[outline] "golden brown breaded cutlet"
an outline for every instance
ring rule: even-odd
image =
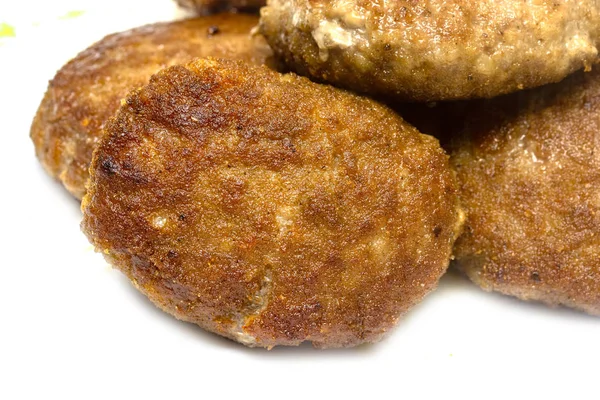
[[[83,229],[94,246],[159,307],[178,318],[250,346],[296,345],[308,340],[318,347],[342,347],[377,341],[396,324],[400,317],[434,288],[449,263],[451,249],[462,222],[454,176],[445,153],[434,138],[421,134],[389,109],[374,101],[297,76],[239,62],[200,58],[187,65],[167,68],[153,77],[150,84],[132,93],[109,125],[92,162],[90,188],[83,202]]]
[[[537,300],[552,305],[564,305],[600,316],[600,70],[587,73],[578,73],[560,83],[491,100],[472,104],[467,112],[462,131],[452,144],[451,162],[456,169],[461,187],[461,198],[468,214],[464,235],[457,241],[455,252],[458,266],[476,283],[484,288],[528,300]]]
[[[402,100],[425,102],[477,98],[488,98],[522,89],[559,81],[571,73],[597,62],[600,25],[599,3],[591,0],[560,2],[549,0],[532,2],[528,1],[402,0],[395,1],[339,0],[269,0],[261,12],[261,30],[276,54],[293,70],[311,78],[372,95],[392,96]]]
[[[129,91],[147,83],[150,76],[166,66],[188,62],[195,57],[211,56],[240,59],[259,64],[270,62],[272,53],[263,39],[259,37],[251,37],[250,32],[259,20],[254,16],[223,14],[212,16],[166,23],[153,24],[108,36],[81,53],[61,69],[50,83],[31,127],[31,137],[34,143],[37,157],[50,175],[59,179],[72,194],[79,199],[84,195],[92,153],[101,137],[106,120],[113,115]]]
[[[195,11],[200,15],[204,15],[216,12],[228,10],[241,11],[258,11],[259,8],[265,5],[266,1],[264,0],[175,0],[182,7]]]

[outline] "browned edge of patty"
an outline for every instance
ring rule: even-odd
[[[266,4],[266,0],[175,0],[178,4],[180,6],[189,10],[194,11],[200,15],[209,15],[226,11],[235,12],[258,13],[259,8]]]

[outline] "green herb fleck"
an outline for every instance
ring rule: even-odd
[[[81,10],[75,10],[67,12],[65,15],[64,15],[58,18],[63,20],[75,18],[79,17],[85,13],[85,11]]]
[[[14,27],[13,26],[6,23],[0,23],[0,38],[5,37],[15,37],[16,35],[16,31]]]

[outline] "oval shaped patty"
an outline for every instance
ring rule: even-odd
[[[269,0],[267,6],[261,10],[261,30],[276,54],[298,73],[360,92],[414,101],[431,101],[491,97],[560,80],[577,70],[597,62],[600,21],[598,2],[592,0],[559,2],[548,0],[534,2],[509,0],[466,1],[462,0],[395,1],[339,0]]]
[[[456,169],[461,187],[461,196],[468,215],[464,233],[456,243],[455,254],[459,266],[473,281],[487,290],[493,290],[527,300],[537,300],[552,305],[564,305],[600,316],[600,72],[579,73],[558,84],[474,104],[464,110],[466,116],[459,137],[453,140],[451,162]]]
[[[419,133],[389,109],[373,101],[290,74],[283,75],[265,68],[225,60],[199,59],[187,65],[168,68],[153,77],[149,85],[131,94],[109,127],[92,161],[90,189],[83,202],[83,229],[97,249],[159,307],[181,319],[250,346],[296,345],[307,340],[319,347],[351,346],[379,340],[411,306],[433,289],[448,266],[452,246],[462,222],[454,178],[446,156],[435,139]]]

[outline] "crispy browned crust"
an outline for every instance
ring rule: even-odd
[[[154,76],[149,85],[131,94],[107,129],[92,163],[90,189],[83,202],[83,231],[110,262],[125,273],[157,306],[183,320],[193,322],[208,330],[252,346],[296,345],[308,339],[317,347],[351,346],[379,340],[411,306],[432,290],[447,267],[453,243],[462,222],[453,175],[446,156],[435,139],[419,133],[389,109],[373,101],[290,74],[285,76],[262,67],[221,60],[197,60],[185,66],[171,67]]]
[[[598,2],[591,0],[569,2],[548,0],[532,2],[524,1],[406,0],[390,1],[352,0],[269,0],[261,12],[261,30],[276,54],[298,73],[356,91],[377,95],[395,96],[401,100],[428,101],[486,98],[558,81],[577,70],[597,62],[600,19]]]
[[[81,53],[61,69],[51,82],[31,127],[31,137],[35,146],[37,157],[50,175],[59,179],[76,198],[83,197],[93,151],[98,142],[106,120],[114,114],[129,91],[146,83],[151,75],[166,66],[187,62],[196,57],[213,56],[227,58],[243,59],[258,64],[270,62],[271,52],[262,37],[252,38],[249,31],[259,22],[255,16],[224,14],[214,16],[167,23],[155,24],[108,36]]]
[[[578,73],[561,83],[489,101],[472,104],[468,112],[463,131],[452,145],[452,164],[456,168],[461,188],[461,196],[468,215],[464,233],[456,243],[455,254],[459,266],[473,281],[487,290],[493,290],[527,300],[537,300],[553,305],[564,305],[600,316],[600,72]]]
[[[265,5],[266,0],[175,0],[182,7],[195,11],[200,15],[204,15],[227,10],[236,11],[257,12],[259,8]]]

